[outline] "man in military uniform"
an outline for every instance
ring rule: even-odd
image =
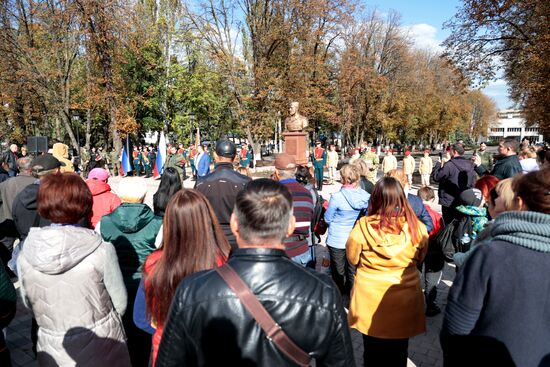
[[[493,155],[489,152],[486,150],[487,146],[485,142],[481,142],[480,145],[479,149],[476,153],[481,159],[481,164],[485,167],[486,167],[488,171],[491,171],[493,166]]]
[[[80,151],[81,163],[82,168],[81,169],[84,176],[87,177],[87,171],[90,159],[90,155],[89,151],[84,148],[85,147],[80,147]]]
[[[146,179],[147,178],[151,177],[152,173],[150,161],[148,155],[147,147],[144,146],[142,149],[141,154],[141,159],[143,163],[143,166]]]
[[[374,184],[376,184],[377,174],[378,168],[380,163],[378,155],[376,153],[376,149],[373,145],[370,149],[367,147],[365,152],[361,158],[366,162],[368,167],[369,167],[369,171],[366,177],[368,180]]]
[[[114,148],[110,151],[109,158],[109,165],[111,172],[111,174],[114,178],[114,176],[118,175],[119,167],[119,156]]]
[[[179,174],[181,179],[183,175],[183,157],[181,154],[177,153],[177,149],[174,146],[170,148],[170,151],[166,159],[165,166],[164,164],[165,169],[169,167],[173,167]]]
[[[133,166],[134,170],[133,175],[136,176],[140,176],[141,166],[141,155],[140,150],[138,147],[134,147],[133,154],[132,152],[133,162]]]
[[[153,174],[156,163],[156,153],[153,147],[151,146],[149,146],[147,150],[148,150],[147,155],[149,161],[150,169],[150,176],[154,175]]]
[[[178,154],[179,152],[182,156],[182,161],[183,167],[182,165],[183,175],[183,180],[187,180],[186,167],[187,167],[188,159],[188,151],[184,148],[182,143],[181,154],[178,148]]]
[[[327,155],[326,151],[321,146],[321,141],[317,140],[316,142],[316,146],[313,152],[312,159],[314,168],[315,178],[317,190],[321,191],[323,184],[323,178],[324,166],[326,165]]]
[[[188,158],[192,173],[192,180],[196,180],[196,173],[195,158],[197,154],[197,152],[194,144],[191,143],[189,146],[189,151]]]

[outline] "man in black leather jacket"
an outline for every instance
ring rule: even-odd
[[[293,232],[295,221],[292,211],[292,200],[288,189],[278,182],[266,179],[251,181],[237,197],[234,211],[231,217],[231,227],[236,237],[239,248],[231,254],[228,263],[244,281],[273,318],[296,344],[315,359],[317,366],[355,366],[349,329],[338,291],[329,277],[298,265],[287,257],[282,243],[284,238]],[[156,363],[157,367],[178,366],[292,366],[293,364],[265,334],[237,297],[214,269],[193,274],[184,279],[178,288],[164,330]]]
[[[251,179],[235,171],[232,163],[236,155],[236,146],[230,141],[226,139],[217,141],[215,152],[215,170],[196,183],[196,189],[207,197],[215,212],[221,227],[232,248],[236,250],[237,246],[235,238],[231,231],[229,224],[235,201],[237,195]]]

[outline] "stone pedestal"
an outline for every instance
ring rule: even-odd
[[[307,156],[307,133],[303,132],[285,132],[283,134],[285,142],[285,147],[284,152],[294,157],[296,161],[296,164],[301,165],[307,164],[308,161]]]

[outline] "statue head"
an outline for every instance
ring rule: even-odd
[[[298,113],[299,106],[299,102],[291,102],[290,105],[289,112],[292,117]]]

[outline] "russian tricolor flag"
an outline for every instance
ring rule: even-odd
[[[126,139],[125,145],[123,147],[121,161],[122,174],[126,175],[133,170],[132,165],[130,159],[130,155],[132,151],[130,144],[130,140],[128,136]]]
[[[165,136],[163,131],[161,131],[159,143],[157,151],[156,160],[154,170],[153,177],[156,178],[160,177],[162,174],[164,169],[164,165],[166,158],[166,152],[167,148]]]

